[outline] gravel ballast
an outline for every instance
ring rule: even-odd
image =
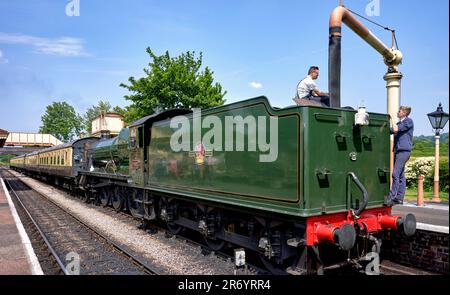
[[[33,189],[44,195],[92,227],[96,228],[99,232],[124,247],[134,255],[149,262],[151,265],[156,266],[161,274],[180,275],[230,275],[234,273],[235,269],[232,261],[226,261],[214,255],[209,255],[205,256],[200,248],[187,243],[182,240],[174,238],[168,238],[161,232],[151,235],[144,231],[139,229],[134,225],[114,217],[114,212],[107,213],[101,212],[98,207],[84,203],[72,197],[63,191],[41,182],[23,175],[14,171],[10,171],[16,176]]]

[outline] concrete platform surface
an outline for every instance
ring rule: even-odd
[[[424,207],[418,207],[413,203],[406,203],[406,202],[402,205],[398,205],[393,207],[392,213],[395,215],[405,216],[406,214],[411,213],[415,215],[418,223],[421,223],[436,226],[445,227],[449,228],[449,205],[447,204],[426,203]]]
[[[7,190],[3,180],[0,177],[0,275],[22,275],[43,274],[43,273],[32,247],[29,239],[17,214],[16,210]]]

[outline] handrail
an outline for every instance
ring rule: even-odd
[[[359,207],[354,213],[354,215],[358,216],[364,211],[368,204],[369,198],[367,190],[364,186],[360,181],[354,172],[349,172],[348,175],[351,176],[352,181],[353,181],[363,194],[363,202]],[[349,199],[350,195],[350,187],[348,187],[347,198],[347,205],[349,205],[350,201]]]

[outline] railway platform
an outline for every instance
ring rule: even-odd
[[[0,275],[42,275],[43,273],[41,267],[32,247],[30,240],[17,214],[17,212],[2,178],[0,176]]]
[[[410,203],[406,202],[402,205],[398,205],[393,207],[393,214],[395,215],[404,216],[408,213],[413,213],[416,217],[419,227],[427,225],[430,229],[434,228],[438,229],[439,228],[443,229],[447,228],[447,232],[448,234],[449,222],[449,203],[425,203],[424,207],[417,207],[415,203]]]
[[[391,261],[398,264],[410,267],[421,269],[432,273],[449,275],[449,206],[445,203],[438,204],[434,203],[425,203],[425,207],[417,207],[415,203],[405,203],[400,206],[394,206],[392,212],[393,215],[405,216],[408,212],[415,215],[417,222],[417,230],[415,235],[411,237],[406,237],[400,234],[394,234],[390,242],[385,256]]]

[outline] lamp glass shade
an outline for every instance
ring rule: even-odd
[[[442,107],[441,104],[440,104],[436,111],[428,114],[429,115],[427,115],[432,126],[434,130],[440,130],[444,128],[447,123],[449,119],[449,114],[444,112]]]

